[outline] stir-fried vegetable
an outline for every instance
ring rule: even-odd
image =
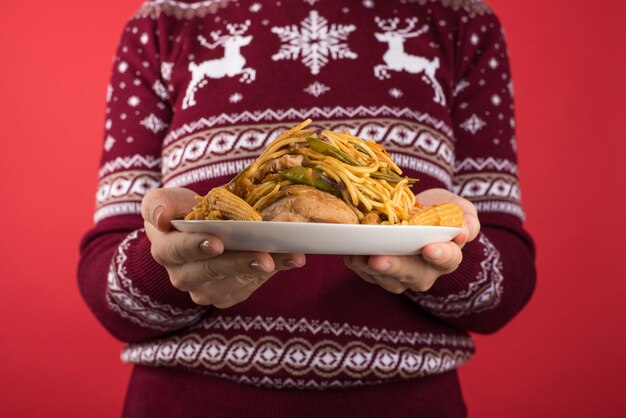
[[[308,185],[337,196],[341,196],[341,191],[344,185],[334,181],[323,174],[323,171],[315,168],[305,167],[300,166],[287,169],[280,171],[280,175],[296,183]]]
[[[344,152],[337,148],[319,139],[312,137],[307,137],[307,142],[312,149],[325,155],[327,155],[337,159],[347,164],[355,166],[361,165],[353,158]]]

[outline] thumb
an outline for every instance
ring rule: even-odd
[[[185,215],[190,212],[197,202],[195,199],[196,193],[191,190],[182,188],[158,188],[150,190],[144,197],[141,206],[141,211],[144,221],[149,222],[158,229],[162,231],[166,231],[170,229],[170,221],[180,215]]]

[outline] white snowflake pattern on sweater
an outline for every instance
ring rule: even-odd
[[[298,60],[300,56],[301,61],[310,71],[314,75],[319,74],[321,69],[332,59],[355,59],[359,56],[350,49],[346,42],[350,34],[356,30],[356,26],[351,24],[331,24],[315,10],[311,10],[306,18],[300,22],[300,26],[292,25],[281,27],[272,27],[272,32],[278,35],[282,44],[280,50],[272,56],[272,60]]]

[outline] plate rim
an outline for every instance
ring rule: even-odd
[[[318,222],[296,222],[274,221],[260,221],[238,220],[181,220],[180,219],[170,221],[172,225],[183,224],[183,225],[202,224],[218,224],[216,225],[227,223],[230,225],[240,224],[245,225],[269,225],[260,227],[263,228],[273,226],[292,226],[296,225],[300,228],[330,227],[337,228],[387,229],[391,228],[396,229],[430,229],[432,228],[462,231],[462,227],[423,225],[391,225],[369,224],[326,223]]]
[[[336,254],[373,255],[415,255],[420,253],[423,246],[433,242],[448,242],[461,232],[463,228],[442,226],[404,225],[375,225],[295,222],[216,220],[172,220],[172,224],[175,229],[185,228],[188,232],[214,234],[223,239],[230,249],[237,251],[264,251],[274,253]],[[325,236],[322,240],[316,239],[317,244],[312,247],[308,244],[292,243],[289,238],[279,239],[275,237],[304,236],[309,230],[312,236]],[[332,239],[338,235],[356,237],[369,243],[347,246],[344,239]],[[233,234],[242,238],[249,234],[256,244],[243,246],[238,242],[232,241]],[[399,241],[391,245],[385,245],[380,243],[381,233],[388,239]],[[268,241],[262,245],[258,245],[257,235],[267,235]],[[422,240],[429,235],[438,235],[437,239],[418,244]],[[417,245],[407,245],[405,240],[415,240]],[[226,237],[221,234],[226,233],[232,237]],[[205,228],[193,228],[200,225]],[[273,245],[276,249],[270,249]]]

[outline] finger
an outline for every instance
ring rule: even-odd
[[[373,256],[369,258],[368,264],[373,273],[374,278],[377,279],[380,277],[390,277],[402,283],[412,283],[418,281],[423,280],[425,276],[432,276],[431,272],[428,271],[428,267],[420,257],[416,256]]]
[[[371,268],[377,272],[373,277],[378,281],[380,285],[393,292],[398,289],[396,282],[407,288],[419,291],[424,291],[428,290],[442,273],[442,272],[432,266],[419,256],[372,256],[369,261]]]
[[[367,282],[374,284],[376,284],[376,282],[370,273],[366,272],[371,270],[367,266],[367,257],[359,256],[344,256],[344,264],[351,270],[361,278]]]
[[[212,305],[223,310],[244,301],[250,297],[252,293],[265,283],[270,278],[272,274],[268,274],[264,276],[256,276],[255,279],[244,284],[236,278],[229,278],[219,281],[205,282],[195,290],[189,292],[192,299],[196,304],[203,305]]]
[[[395,278],[384,275],[376,275],[372,277],[378,285],[389,292],[396,294],[400,294],[404,292],[407,288],[407,286]]]
[[[462,252],[460,247],[456,244],[452,242],[446,243],[427,244],[422,250],[422,257],[434,268],[443,273],[448,273],[454,271],[458,267],[462,260]]]
[[[455,203],[463,209],[464,214],[476,216],[477,212],[475,205],[471,202],[445,189],[439,188],[434,188],[423,191],[416,195],[416,201],[423,205],[427,206],[449,202]]]
[[[245,285],[239,288],[231,293],[223,300],[218,300],[213,304],[218,308],[224,309],[235,305],[243,302],[249,298],[254,292],[270,279],[271,275],[266,277],[260,278]]]
[[[369,274],[355,268],[353,263],[352,260],[353,256],[346,255],[343,259],[344,259],[344,263],[346,267],[353,271],[356,274],[365,281],[369,283],[376,284],[376,282],[373,277]]]
[[[210,259],[206,260],[197,261],[179,266],[175,271],[170,273],[170,278],[177,289],[188,291],[195,290],[200,286],[207,282],[215,282],[237,277],[243,278],[245,284],[257,277],[263,277],[274,272],[275,268],[274,262],[271,256],[267,253],[245,252],[225,252],[220,255]],[[228,289],[228,293],[232,292],[235,288],[241,287],[241,284]]]
[[[462,248],[467,243],[474,240],[477,236],[480,231],[480,223],[477,217],[470,215],[466,215],[463,222],[462,231],[452,240]]]
[[[466,220],[468,227],[469,230],[469,234],[468,238],[466,242],[468,242],[472,241],[477,238],[478,234],[480,233],[481,227],[480,221],[478,217],[479,216],[467,216]]]
[[[205,282],[191,289],[183,290],[185,289],[179,289],[181,290],[188,291],[192,301],[198,305],[211,305],[215,302],[216,296],[210,289],[210,282]]]
[[[360,278],[369,283],[374,284],[378,284],[373,276],[363,272],[355,272]]]
[[[277,270],[290,270],[290,269],[303,267],[306,263],[306,256],[303,254],[276,254],[271,254],[274,261],[276,271]]]
[[[449,202],[455,203],[461,207],[464,217],[462,231],[452,240],[462,248],[466,243],[475,239],[480,231],[480,223],[478,219],[477,210],[474,204],[468,200],[461,197],[445,189],[437,188],[423,191],[416,196],[416,201],[428,206],[434,204]]]
[[[357,270],[354,266],[352,260],[352,256],[345,255],[343,259],[344,259],[344,263],[346,267],[353,271],[361,278],[365,281],[369,283],[376,284],[376,282],[373,277],[369,274],[362,271]]]
[[[467,218],[465,218],[462,225],[461,230],[462,231],[451,240],[462,248],[467,242],[468,242],[470,234],[470,229]]]
[[[255,286],[259,287],[277,272],[264,273],[257,273],[227,277],[221,280],[210,281],[203,285],[206,291],[213,295],[214,304],[216,303],[220,305],[224,303],[230,298],[232,294],[246,287]]]
[[[188,233],[173,231],[166,234],[160,232],[156,232],[156,228],[152,225],[146,222],[146,230],[149,238],[153,235],[157,235],[156,239],[151,239],[151,250],[153,258],[160,264],[167,266],[181,265],[195,261],[208,259],[222,254],[224,250],[223,242],[217,237],[209,234],[193,233]]]
[[[233,305],[238,304],[246,300],[259,288],[271,278],[267,276],[267,278],[253,283],[249,283],[249,284],[233,292],[230,296],[231,302]]]
[[[394,270],[399,270],[392,265],[397,264],[401,264],[397,262],[398,257],[378,256],[351,256],[347,261],[349,266],[364,280],[370,283],[376,284],[382,287],[387,291],[398,294],[406,290],[406,287],[399,278],[394,276]]]
[[[304,254],[270,254],[274,262],[274,269],[269,271],[264,270],[267,267],[259,268],[259,266],[250,269],[254,271],[242,271],[230,277],[227,276],[224,280],[213,281],[215,289],[220,292],[219,286],[229,286],[223,291],[235,291],[232,289],[237,289],[248,286],[255,283],[259,286],[279,271],[284,270],[289,270],[293,268],[298,268],[304,266],[306,261]],[[233,286],[228,285],[233,282]]]
[[[441,188],[431,188],[423,191],[416,195],[416,200],[421,204],[426,206],[430,206],[434,204],[437,204],[454,201],[452,200],[458,196],[448,190]]]
[[[150,190],[144,197],[141,206],[141,212],[144,220],[150,223],[162,231],[166,231],[170,229],[170,221],[176,217],[190,212],[197,202],[195,199],[196,193],[188,189],[180,188],[158,188]]]
[[[370,275],[378,273],[371,268],[368,263],[370,258],[369,256],[359,255],[352,255],[354,256],[349,256],[349,260],[347,266],[353,270],[358,273],[365,273]]]

